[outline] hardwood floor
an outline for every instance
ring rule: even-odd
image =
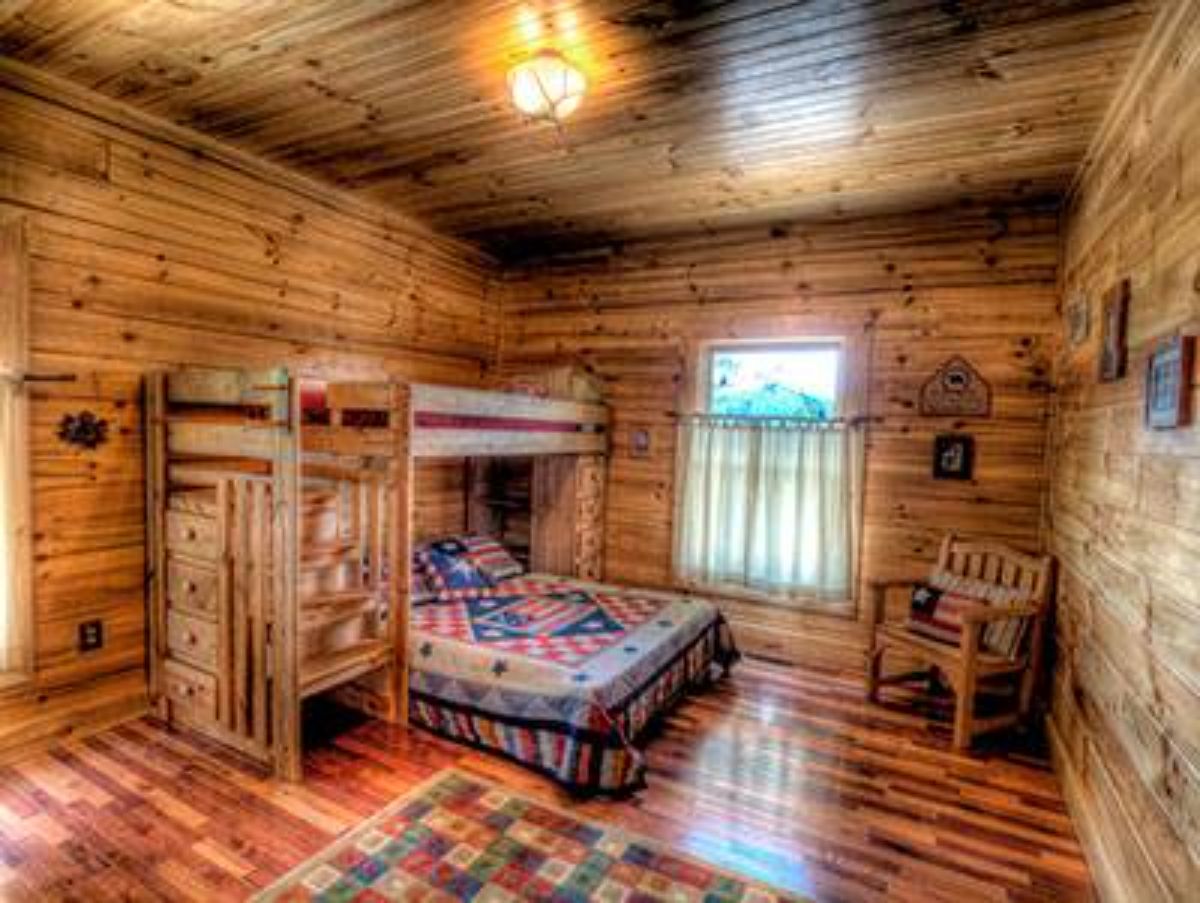
[[[887,899],[922,901],[1080,900],[1090,898],[1090,880],[1052,772],[1039,760],[986,750],[970,758],[949,752],[949,731],[908,708],[866,706],[859,678],[744,661],[730,680],[679,707],[649,748],[650,787],[629,801],[595,800],[576,805],[580,814],[662,840],[699,857],[824,901]],[[450,764],[537,796],[571,804],[551,783],[511,764],[423,734],[350,718],[338,709],[310,711],[305,785],[282,785],[216,747],[145,718],[0,769],[0,900],[237,900],[323,847],[330,839],[435,771]]]

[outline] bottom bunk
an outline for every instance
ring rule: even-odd
[[[649,726],[687,692],[705,685],[732,666],[738,655],[729,627],[713,603],[692,597],[537,574],[506,577],[487,589],[454,589],[414,604],[410,625],[410,721],[447,737],[502,754],[551,777],[575,793],[624,792],[643,786],[645,766],[639,745]]]

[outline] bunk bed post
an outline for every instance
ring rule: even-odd
[[[219,519],[227,527],[216,531],[215,559],[219,564],[217,572],[220,635],[217,644],[217,672],[222,675],[229,675],[232,661],[232,647],[234,607],[234,551],[232,547],[230,532],[234,529],[231,517],[230,480],[222,479],[216,483],[216,509]],[[217,698],[217,721],[228,730],[234,725],[234,689],[232,680],[223,680]]]
[[[273,530],[273,574],[272,627],[273,689],[272,693],[274,761],[276,774],[285,780],[298,781],[302,776],[301,735],[301,699],[298,669],[298,595],[297,584],[300,562],[298,530],[299,509],[298,500],[300,473],[300,397],[298,383],[290,375],[284,374],[284,386],[272,403],[273,418],[281,425],[275,432],[272,484]]]
[[[162,661],[166,653],[165,625],[162,620],[166,609],[164,586],[166,570],[166,547],[164,537],[167,490],[167,470],[165,400],[166,394],[165,373],[155,372],[148,376],[145,384],[144,427],[147,440],[147,545],[149,630],[148,679],[149,696],[158,716],[165,719],[168,714],[167,700],[162,688]]]
[[[409,707],[407,654],[409,614],[411,599],[413,464],[411,442],[413,419],[410,387],[403,383],[393,383],[391,389],[391,407],[395,448],[391,463],[392,475],[389,501],[394,527],[390,534],[389,556],[392,566],[390,626],[392,647],[394,656],[391,673],[389,720],[407,725]]]

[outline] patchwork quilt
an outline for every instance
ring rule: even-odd
[[[643,782],[644,763],[636,742],[647,726],[685,692],[708,681],[717,669],[728,669],[738,656],[727,623],[713,604],[697,598],[583,582],[542,575],[527,575],[502,581],[487,597],[445,600],[414,606],[410,629],[411,715],[415,722],[444,735],[505,754],[551,776],[578,792],[633,790]]]

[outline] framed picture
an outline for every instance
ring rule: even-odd
[[[974,457],[974,437],[966,434],[942,434],[936,436],[934,443],[933,478],[940,480],[969,480],[973,477]]]
[[[1077,348],[1087,340],[1090,334],[1091,322],[1091,306],[1086,296],[1076,295],[1068,304],[1066,310],[1066,324],[1069,343],[1072,348]]]
[[[1191,417],[1191,382],[1195,350],[1195,336],[1178,336],[1160,343],[1148,358],[1145,393],[1145,420],[1148,427],[1154,429],[1172,429],[1189,424]]]
[[[1104,297],[1101,344],[1099,362],[1099,378],[1101,382],[1112,382],[1123,378],[1126,374],[1128,356],[1127,345],[1128,312],[1131,295],[1131,284],[1129,279],[1123,279],[1120,283],[1109,291]]]

